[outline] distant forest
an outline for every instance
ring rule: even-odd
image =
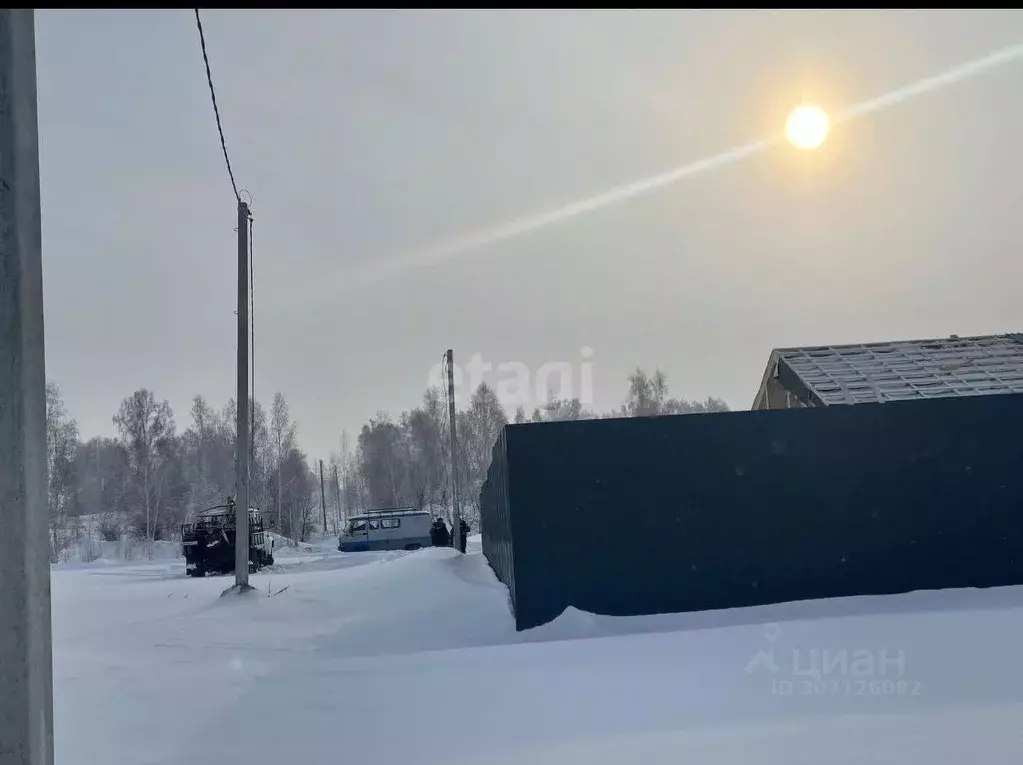
[[[223,502],[234,492],[235,401],[231,400],[219,411],[198,395],[193,399],[187,427],[179,432],[172,407],[145,388],[126,397],[112,418],[118,432],[115,438],[95,437],[82,442],[76,420],[66,409],[58,385],[48,383],[46,416],[52,561],[65,560],[73,546],[85,537],[108,541],[127,538],[145,543],[179,539],[179,525],[197,512]],[[419,406],[396,417],[380,412],[363,425],[354,443],[343,433],[339,450],[324,460],[328,532],[336,533],[339,519],[363,508],[412,505],[448,513],[450,477],[447,407],[442,389],[427,389]],[[298,424],[291,419],[285,395],[276,393],[269,409],[254,401],[250,488],[251,504],[271,515],[278,533],[294,541],[304,541],[322,526],[319,475],[298,442]],[[586,409],[578,399],[552,398],[528,414],[521,406],[513,416],[514,423],[727,411],[727,405],[718,398],[695,401],[670,397],[665,374],[638,369],[628,377],[629,389],[625,402],[613,412],[597,413]],[[463,511],[473,528],[478,530],[478,495],[488,467],[492,444],[509,419],[494,390],[484,382],[473,391],[467,408],[457,413],[458,463]]]

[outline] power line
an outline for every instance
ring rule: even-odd
[[[238,270],[237,289],[237,415],[235,446],[236,474],[236,501],[242,510],[237,515],[235,542],[235,584],[232,590],[242,592],[252,589],[249,583],[249,564],[250,534],[249,523],[251,468],[255,461],[255,427],[254,382],[250,385],[250,349],[254,349],[254,334],[248,326],[251,301],[252,277],[246,273],[251,268],[252,248],[249,240],[252,230],[252,218],[249,206],[241,197],[229,158],[216,96],[199,9],[195,8],[194,12],[209,89],[221,146],[237,207],[237,266]]]
[[[224,135],[208,58],[204,34],[199,12],[197,7],[194,11],[208,83],[220,141],[227,169],[235,197],[240,203],[240,196],[229,158]]]

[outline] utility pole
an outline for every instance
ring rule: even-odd
[[[342,515],[341,498],[337,464],[333,464],[333,474],[335,489],[337,508],[337,524],[338,522],[337,530],[340,531],[342,520]]]
[[[451,485],[453,509],[451,534],[453,542],[453,547],[457,550],[461,550],[461,519],[459,502],[457,459],[456,415],[454,385],[453,360],[453,350],[449,349],[446,353],[446,359],[448,386],[449,427],[451,462]]]
[[[45,414],[45,373],[34,10],[0,9],[0,530],[0,762],[12,765],[53,765],[51,624]]]
[[[252,472],[256,465],[255,454],[255,437],[256,433],[255,410],[255,403],[254,392],[250,389],[250,398],[249,402],[250,414],[249,439],[249,448],[248,465],[249,483],[250,487],[252,483]]]
[[[248,317],[250,349],[249,363],[250,375],[250,399],[249,403],[250,409],[250,426],[249,441],[250,445],[249,460],[249,470],[250,486],[252,473],[256,463],[255,451],[256,429],[256,412],[255,383],[254,379],[255,371],[254,299],[253,271],[251,234],[252,230],[252,217],[250,212],[248,216],[249,236],[246,242],[249,269],[248,274],[249,287],[248,302],[250,312]]]
[[[97,503],[97,509],[99,509],[105,487],[105,477],[101,470],[100,459],[99,440],[97,439],[95,447],[95,467],[100,486],[100,502]]]
[[[323,523],[323,533],[326,534],[328,530],[327,527],[327,519],[325,497],[323,466],[323,462],[320,458],[319,463],[320,486],[321,490],[321,503]]]
[[[248,205],[239,199],[237,215],[238,249],[237,340],[236,478],[237,484],[236,510],[235,557],[235,587],[240,591],[251,589],[249,582],[249,398],[248,374],[249,370],[248,337],[248,223],[250,214]]]

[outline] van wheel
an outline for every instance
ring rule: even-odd
[[[411,543],[406,545],[404,549],[407,551],[412,551],[421,549],[421,544],[417,543]]]

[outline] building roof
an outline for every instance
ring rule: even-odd
[[[1023,393],[1023,334],[1011,334],[890,342],[777,349],[773,351],[753,408],[764,408],[768,385],[774,378],[805,406],[822,406],[958,396]]]

